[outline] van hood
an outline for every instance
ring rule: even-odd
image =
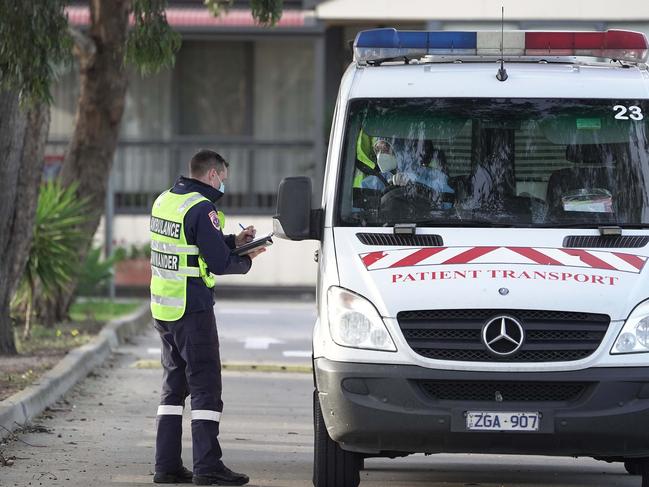
[[[340,285],[370,300],[382,316],[394,318],[400,311],[435,309],[525,309],[600,313],[609,315],[612,320],[624,320],[637,305],[649,297],[648,266],[649,251],[646,246],[618,248],[563,247],[564,238],[568,236],[598,237],[598,230],[483,228],[418,228],[417,235],[432,234],[439,235],[443,242],[442,246],[426,247],[414,245],[365,245],[357,235],[361,233],[381,234],[385,237],[393,234],[391,228],[366,229],[335,227],[334,234]],[[648,236],[645,230],[624,231],[625,236]]]

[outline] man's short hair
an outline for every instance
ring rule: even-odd
[[[189,166],[190,177],[197,178],[203,177],[210,169],[214,168],[218,171],[221,171],[225,168],[229,167],[229,163],[225,161],[225,159],[215,151],[207,149],[202,149],[195,154],[190,161]]]

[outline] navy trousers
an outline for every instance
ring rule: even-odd
[[[199,475],[217,471],[223,469],[222,454],[218,439],[220,418],[223,407],[221,396],[222,386],[218,335],[213,310],[209,310],[186,314],[178,321],[170,322],[155,320],[155,327],[160,334],[162,345],[161,361],[164,369],[160,405],[158,409],[155,463],[155,471],[171,473],[179,470],[182,466],[181,454],[182,422],[183,407],[187,396],[191,396],[191,415],[193,458],[193,473]]]

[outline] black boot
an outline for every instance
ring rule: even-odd
[[[208,474],[198,475],[193,475],[193,483],[196,485],[212,485],[235,486],[246,485],[249,481],[249,477],[244,474],[234,472],[224,466],[223,469],[217,472],[213,472]]]
[[[193,477],[193,473],[183,466],[178,471],[174,472],[157,472],[154,474],[153,481],[155,483],[164,483],[168,484],[187,483],[192,483]]]

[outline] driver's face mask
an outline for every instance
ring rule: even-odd
[[[397,158],[393,155],[388,153],[380,152],[377,156],[377,163],[381,172],[383,173],[387,172],[391,172],[397,168]]]
[[[438,159],[436,158],[432,158],[430,161],[430,162],[426,167],[433,169],[440,169],[440,165]]]

